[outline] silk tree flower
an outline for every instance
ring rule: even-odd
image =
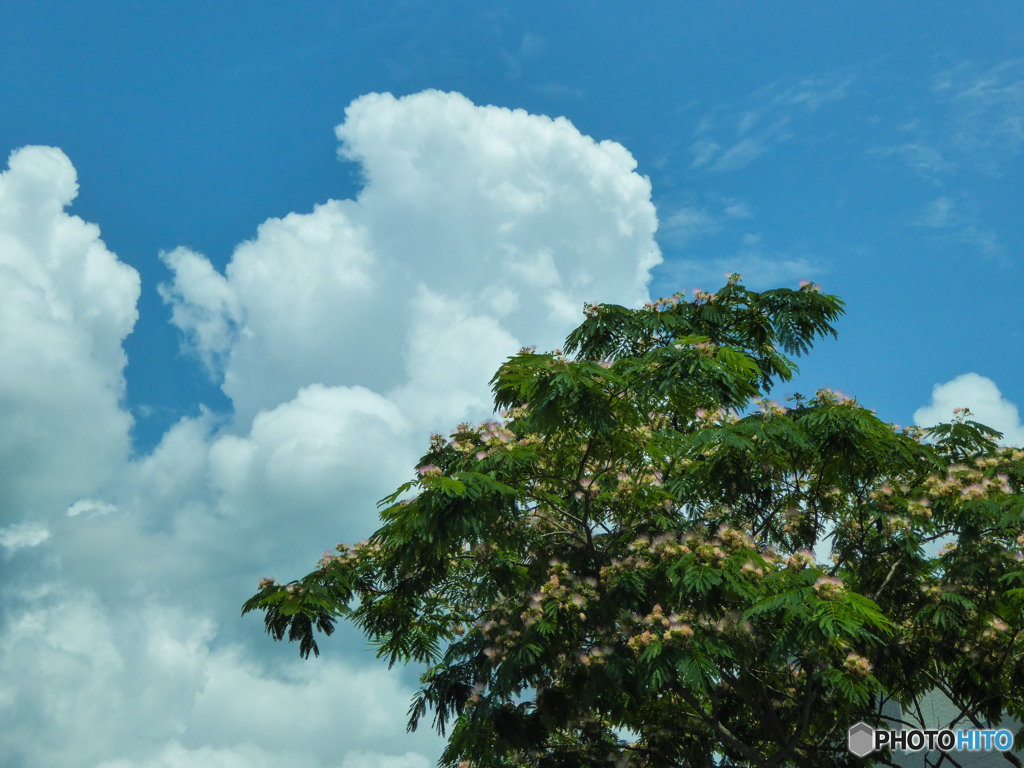
[[[818,596],[824,599],[830,600],[835,599],[841,596],[844,590],[844,584],[842,580],[837,578],[824,576],[817,579],[813,587]]]

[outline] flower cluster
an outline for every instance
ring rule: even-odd
[[[670,642],[677,641],[684,643],[695,634],[690,624],[684,622],[684,617],[677,612],[665,617],[661,604],[655,604],[651,612],[645,616],[633,615],[621,619],[620,626],[632,635],[626,645],[635,653],[641,652],[643,648],[656,641]]]
[[[783,532],[792,536],[796,536],[800,534],[807,525],[809,520],[805,510],[798,508],[787,508],[783,513],[783,520],[785,521],[783,527]]]
[[[815,394],[815,398],[811,401],[813,405],[837,404],[852,408],[859,407],[859,403],[855,398],[833,389],[826,387],[817,390]]]
[[[379,543],[363,540],[350,547],[344,543],[339,543],[335,548],[338,554],[333,554],[329,552],[325,551],[318,564],[318,568],[322,569],[334,564],[356,561],[363,553],[371,553],[379,551],[381,547]]]
[[[507,418],[504,424],[490,419],[474,429],[467,424],[461,424],[450,436],[449,446],[465,456],[471,456],[479,462],[502,451],[506,451],[517,445],[524,446],[542,442],[538,436],[528,435],[519,439],[509,427]],[[506,417],[515,418],[522,414],[523,407],[505,413]]]
[[[990,491],[1006,493],[1012,492],[1007,475],[1000,473],[991,478],[986,475],[983,470],[997,465],[998,460],[994,458],[978,460],[979,470],[963,464],[950,465],[945,477],[935,474],[928,476],[923,483],[927,494],[933,498],[956,495],[966,500],[986,497]]]
[[[679,536],[667,533],[652,540],[646,536],[639,536],[626,547],[629,554],[624,560],[613,559],[609,565],[603,567],[600,573],[602,581],[609,583],[621,574],[635,570],[646,570],[652,567],[652,561],[682,556],[691,553],[690,543],[695,534],[684,534]]]
[[[768,416],[780,416],[784,415],[789,411],[786,407],[775,401],[763,398],[757,402],[760,412]]]
[[[764,574],[764,570],[749,559],[743,565],[740,570],[743,575],[753,579],[756,581],[760,580]]]
[[[805,549],[801,549],[794,553],[787,559],[786,563],[787,569],[798,570],[808,566],[812,566],[816,563],[814,554],[811,550]]]
[[[704,428],[739,422],[740,416],[735,411],[729,410],[723,408],[711,409],[698,408],[694,413],[698,428]]]
[[[859,679],[866,679],[872,670],[872,665],[868,659],[851,651],[846,658],[843,665],[847,673],[852,677]]]
[[[813,586],[815,593],[821,598],[825,600],[836,600],[843,596],[844,588],[844,584],[842,580],[837,578],[822,576],[816,580]]]
[[[660,298],[654,302],[645,303],[645,309],[651,309],[656,312],[660,312],[668,310],[675,307],[680,303],[685,303],[685,292],[677,292],[670,297],[664,298]]]
[[[714,357],[717,353],[718,346],[714,343],[709,341],[705,341],[690,345],[690,348],[694,350],[701,356],[709,358]]]

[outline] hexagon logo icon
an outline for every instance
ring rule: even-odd
[[[874,750],[874,729],[863,721],[859,721],[848,729],[848,748],[851,753],[860,757],[864,757]]]

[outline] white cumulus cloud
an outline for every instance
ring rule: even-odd
[[[635,173],[636,161],[622,145],[584,136],[569,122],[496,107],[480,107],[458,94],[429,91],[398,99],[388,94],[372,94],[353,101],[337,130],[342,158],[360,163],[366,184],[356,200],[328,201],[307,214],[293,214],[261,224],[256,238],[239,246],[222,277],[203,256],[179,248],[163,257],[175,276],[162,290],[188,345],[222,381],[242,421],[292,396],[304,384],[361,385],[381,392],[404,384],[411,364],[438,368],[441,343],[423,345],[423,339],[444,335],[451,313],[424,311],[424,302],[458,304],[463,331],[477,337],[492,332],[498,319],[508,338],[523,343],[555,344],[578,322],[583,301],[613,295],[627,305],[645,302],[650,269],[662,260],[653,236],[657,223],[649,181]]]
[[[930,403],[914,412],[915,423],[926,428],[939,423],[952,421],[954,408],[970,408],[973,420],[991,427],[1003,433],[1002,444],[1010,446],[1024,446],[1024,430],[1017,405],[1005,399],[995,383],[991,380],[976,373],[968,373],[959,376],[948,382],[934,386]]]
[[[122,263],[104,245],[97,227],[63,211],[77,195],[77,175],[69,159],[57,148],[29,147],[11,153],[8,170],[0,174],[0,361],[0,522],[30,515],[47,517],[64,513],[70,503],[100,487],[120,465],[129,450],[130,415],[118,406],[124,391],[123,369],[127,361],[120,343],[134,327],[140,284],[137,272]]]

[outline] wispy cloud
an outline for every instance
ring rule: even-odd
[[[525,63],[540,58],[546,47],[546,41],[541,36],[528,32],[523,35],[517,48],[513,52],[502,47],[501,54],[506,66],[506,75],[509,80],[517,80],[522,76]]]
[[[920,142],[908,142],[895,146],[873,147],[868,150],[869,156],[886,157],[894,157],[922,175],[928,177],[953,168],[954,164],[947,161],[939,149]]]
[[[698,287],[714,290],[724,283],[727,275],[737,272],[742,275],[743,283],[749,287],[759,290],[794,284],[800,280],[816,278],[827,271],[818,260],[809,256],[782,251],[775,252],[760,248],[760,235],[746,235],[744,239],[744,246],[731,255],[696,259],[674,259],[667,261],[656,270],[659,284],[672,286],[674,291],[678,287]]]
[[[697,139],[689,146],[693,157],[691,167],[705,169],[714,172],[729,172],[743,168],[793,136],[793,123],[802,116],[815,111],[825,105],[846,98],[853,76],[806,78],[795,83],[774,83],[754,93],[745,108],[717,110],[700,118],[694,132]]]
[[[997,156],[1014,156],[1020,153],[1024,143],[1024,61],[1011,61],[983,71],[972,64],[963,64],[936,77],[931,91],[947,107],[950,117],[948,139],[951,145],[965,154],[974,156],[978,162],[987,165],[994,162]]]
[[[710,169],[717,171],[730,171],[744,167],[761,155],[768,151],[769,147],[765,141],[748,137],[741,140],[717,157]]]
[[[911,139],[890,145],[870,147],[867,154],[882,157],[896,157],[920,175],[930,178],[957,170],[971,170],[997,175],[1004,173],[1006,161],[1020,154],[1024,144],[1024,61],[1011,61],[987,68],[971,63],[964,63],[936,75],[928,91],[928,100],[919,114],[898,127]]]
[[[571,98],[577,100],[582,100],[586,93],[583,89],[555,82],[546,82],[531,86],[533,90],[546,96],[558,98]]]
[[[830,77],[807,78],[793,85],[786,87],[782,87],[777,83],[765,90],[766,95],[770,96],[772,105],[803,107],[812,112],[825,104],[841,100],[847,97],[850,85],[853,81],[853,76],[847,76],[841,79]]]
[[[968,199],[963,198],[958,202],[946,194],[926,204],[920,215],[910,220],[910,225],[933,230],[936,236],[971,245],[984,254],[994,254],[1002,251],[1002,246],[995,232],[981,227],[978,223],[977,206]]]
[[[737,220],[748,219],[753,215],[747,203],[733,198],[728,198],[717,201],[717,212],[705,205],[684,205],[671,210],[659,223],[658,238],[661,243],[667,246],[678,248],[684,247],[699,237],[715,234],[723,230],[726,225]]]

